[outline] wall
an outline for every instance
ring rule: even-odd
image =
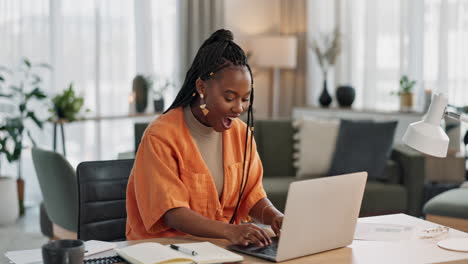
[[[225,5],[225,27],[234,33],[235,40],[244,50],[248,50],[246,40],[251,37],[257,35],[275,35],[279,34],[280,18],[280,4],[279,0],[226,0]],[[254,68],[254,76],[255,98],[254,106],[256,119],[266,118],[269,116],[270,98],[272,76],[272,72],[269,70]]]

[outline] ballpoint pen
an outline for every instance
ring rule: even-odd
[[[169,246],[173,249],[189,255],[195,256],[199,254],[195,251],[190,249],[185,248],[172,244]]]

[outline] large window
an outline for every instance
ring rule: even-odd
[[[50,95],[60,92],[73,82],[75,90],[85,98],[85,107],[91,110],[88,115],[94,117],[119,116],[126,115],[129,111],[128,99],[132,89],[132,81],[137,73],[174,76],[176,56],[176,1],[136,0],[84,0],[80,1],[66,0],[1,0],[0,5],[0,64],[10,67],[18,64],[22,57],[27,57],[36,62],[45,62],[51,64],[54,69],[46,78],[45,88]],[[86,160],[115,159],[120,152],[133,150],[133,122],[138,121],[150,121],[151,117],[142,120],[122,119],[77,122],[65,125],[67,159],[74,165]],[[23,159],[23,175],[28,183],[26,192],[28,201],[36,200],[39,195],[29,151],[25,151]],[[38,132],[40,145],[49,150],[52,146],[52,130],[50,125],[42,132]],[[16,169],[12,167],[2,168],[2,172],[16,175]],[[146,112],[153,112],[152,104],[148,104]]]
[[[343,35],[343,51],[335,68],[335,85],[350,83],[356,88],[357,93],[355,105],[357,107],[386,110],[399,110],[399,98],[389,94],[398,89],[400,75],[407,74],[412,79],[417,79],[415,95],[416,110],[422,110],[424,101],[424,90],[440,91],[448,94],[449,102],[456,105],[468,105],[468,51],[465,47],[468,43],[468,0],[403,0],[399,1],[373,0],[334,1],[339,4],[327,9],[333,2],[325,0],[308,1],[315,8],[309,8],[309,17],[325,16],[321,12],[328,10],[329,21],[328,25],[310,23],[310,32],[313,36],[321,32],[330,32],[334,26],[338,24]],[[321,88],[316,76],[311,76],[313,93],[317,96]],[[311,67],[316,67],[316,63],[312,63]]]

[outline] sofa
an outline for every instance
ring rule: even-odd
[[[396,145],[392,147],[390,158],[387,160],[384,172],[387,176],[385,181],[368,180],[365,191],[360,213],[361,216],[366,216],[396,213],[406,213],[415,216],[420,216],[422,203],[424,182],[424,156],[413,150],[403,145]],[[293,140],[294,130],[291,120],[256,120],[255,125],[255,137],[258,151],[264,167],[263,184],[269,198],[278,209],[283,211],[285,206],[288,188],[290,183],[299,180],[296,176],[296,170],[293,165],[294,139]]]

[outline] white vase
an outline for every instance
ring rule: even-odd
[[[17,188],[16,179],[8,177],[4,177],[0,176],[0,219],[0,225],[11,224],[15,222],[19,215],[19,206]]]

